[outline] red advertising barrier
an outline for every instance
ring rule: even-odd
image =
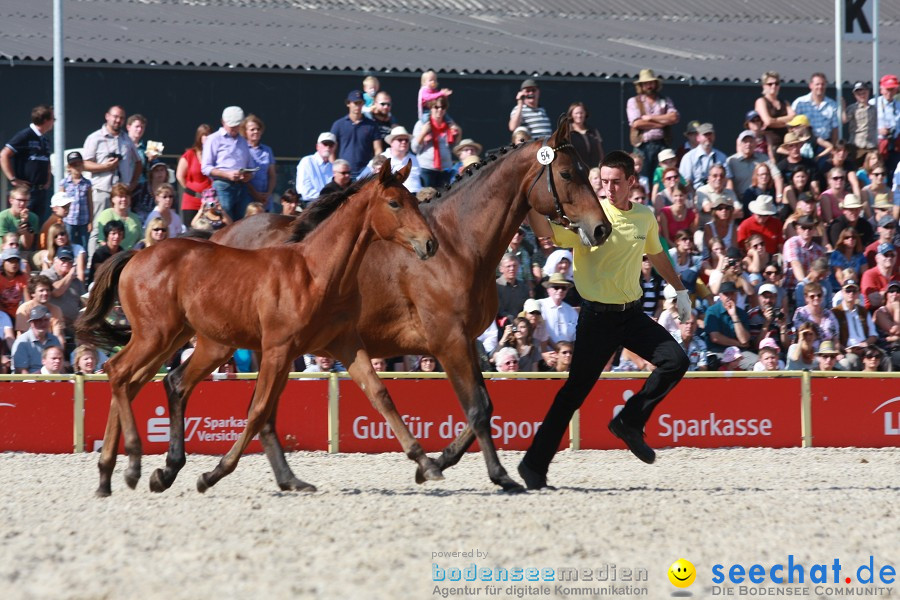
[[[723,378],[712,381],[705,379],[684,379],[655,410],[646,428],[647,443],[653,447],[671,447],[675,446],[708,448],[723,447],[796,447],[801,445],[801,386],[799,378],[789,379]],[[625,445],[608,431],[607,424],[629,398],[642,387],[644,380],[607,379],[599,382],[581,408],[580,415],[581,449],[624,449]]]
[[[255,383],[251,380],[202,381],[191,395],[185,416],[185,450],[189,453],[223,455],[232,447],[246,424],[247,411]],[[328,450],[328,381],[323,379],[289,380],[279,404],[276,428],[285,450]],[[168,449],[169,435],[168,403],[162,382],[153,381],[144,387],[132,405],[145,454],[165,453]],[[92,451],[101,447],[112,395],[107,381],[87,381],[85,385],[85,450]],[[248,453],[261,452],[262,448],[257,438],[247,448]],[[69,451],[71,451],[71,384],[69,390]]]
[[[39,453],[69,453],[73,451],[74,385],[69,381],[46,381],[37,383],[15,382],[0,382],[0,451],[19,451]]]
[[[427,452],[440,451],[451,442],[466,425],[466,418],[449,381],[436,379],[416,380],[395,380],[386,379],[385,383],[397,408],[410,430]],[[553,398],[563,382],[559,380],[516,380],[496,379],[485,382],[494,407],[491,423],[492,436],[498,449],[517,450],[527,449]],[[394,452],[402,449],[382,417],[352,381],[342,380],[340,390],[339,446],[340,452]],[[560,447],[568,447],[569,441],[567,434]],[[476,441],[469,451],[480,450]]]
[[[811,385],[811,404],[813,445],[819,447],[835,446],[840,447],[852,446],[863,447],[897,447],[900,443],[900,380],[813,378]]]

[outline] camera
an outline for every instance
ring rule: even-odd
[[[512,326],[511,324],[511,332],[514,333],[518,331],[517,327],[514,323]]]
[[[121,159],[122,157],[123,156],[119,153],[111,153],[107,155],[107,159],[111,159],[109,158],[116,159]]]
[[[535,98],[535,94],[531,93],[532,94],[526,94],[522,97],[525,99],[533,99]]]
[[[775,313],[774,318],[777,320],[782,320],[785,318],[785,314],[783,310],[779,310]]]
[[[737,265],[737,259],[731,258],[729,258],[726,264],[728,268],[733,267]]]

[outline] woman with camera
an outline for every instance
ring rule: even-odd
[[[191,223],[191,227],[199,231],[215,232],[225,227],[233,222],[231,218],[221,206],[214,188],[209,188],[202,193],[202,203],[200,211],[196,214]]]
[[[525,317],[518,317],[510,324],[506,326],[497,348],[508,347],[513,348],[517,351],[519,359],[519,371],[531,372],[539,370],[538,366],[541,359],[541,353],[534,340],[532,326]]]
[[[800,332],[803,325],[808,324],[812,325],[817,335],[814,347],[816,351],[820,342],[828,340],[837,345],[838,341],[839,325],[837,319],[831,310],[825,307],[824,289],[820,283],[814,282],[806,284],[803,290],[807,305],[796,308],[793,318],[793,325],[795,330]]]

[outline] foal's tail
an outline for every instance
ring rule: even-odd
[[[131,328],[127,325],[121,325],[110,322],[109,317],[116,298],[119,280],[122,270],[135,255],[135,251],[124,251],[114,255],[100,267],[84,311],[77,320],[75,325],[76,335],[80,342],[92,344],[99,348],[109,349],[127,344],[131,337]]]

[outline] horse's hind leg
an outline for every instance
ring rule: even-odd
[[[459,435],[442,453],[437,462],[443,469],[456,464],[473,441],[477,438],[481,447],[491,481],[507,492],[521,492],[525,489],[509,476],[499,460],[490,429],[490,421],[493,408],[478,366],[477,355],[473,344],[468,341],[462,344],[448,345],[451,352],[445,352],[437,357],[451,375],[450,379],[468,420],[468,425]],[[417,471],[417,482],[422,477]]]
[[[198,383],[227,360],[233,352],[233,348],[212,342],[201,336],[191,356],[174,370],[167,374],[163,381],[167,393],[170,422],[170,436],[165,469],[156,469],[150,477],[150,489],[154,492],[163,492],[172,485],[186,462],[184,447],[185,440],[184,417],[189,396]]]
[[[196,485],[199,492],[204,492],[235,469],[242,454],[251,440],[262,428],[272,415],[276,404],[275,400],[281,393],[286,383],[292,359],[286,356],[283,351],[271,351],[267,353],[264,349],[259,373],[248,415],[247,425],[231,449],[220,461],[213,471],[201,474]]]
[[[260,431],[260,440],[274,473],[276,482],[281,490],[288,491],[297,491],[312,492],[316,491],[316,486],[303,481],[296,477],[287,462],[275,428],[277,409],[281,393],[274,400],[275,405],[268,419]]]
[[[98,465],[100,476],[100,480],[96,495],[99,497],[107,497],[111,495],[111,479],[117,457],[118,446],[121,433],[121,427],[119,422],[117,406],[115,399],[111,399],[108,420],[103,439],[103,444]]]
[[[385,386],[372,367],[370,359],[366,351],[359,345],[354,355],[337,357],[348,366],[348,371],[353,379],[386,421],[397,438],[407,456],[418,464],[418,469],[422,474],[425,480],[443,480],[443,475],[434,460],[427,456],[419,442],[411,433],[398,412]]]

